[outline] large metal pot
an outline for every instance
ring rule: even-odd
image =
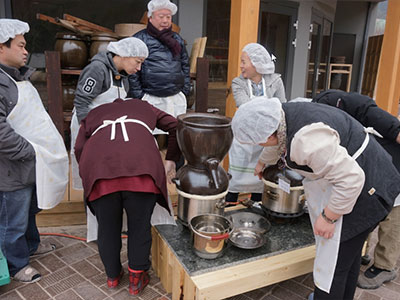
[[[220,256],[226,244],[226,240],[228,239],[233,228],[231,221],[224,217],[219,215],[211,214],[205,214],[194,217],[190,220],[190,227],[192,231],[193,235],[193,247],[195,254],[202,258],[209,259],[214,259]]]
[[[211,214],[224,215],[225,199],[227,192],[222,193],[215,195],[210,195],[206,196],[198,195],[188,194],[177,189],[178,195],[178,216],[179,220],[183,222],[187,226],[192,218],[198,215],[207,214]]]
[[[276,213],[291,214],[296,214],[302,212],[305,200],[304,189],[302,185],[303,176],[287,168],[282,169],[279,165],[274,165],[266,168],[263,172],[263,176],[264,190],[262,198],[262,203],[264,207]],[[286,191],[279,186],[279,180],[283,178],[290,182],[290,189]]]

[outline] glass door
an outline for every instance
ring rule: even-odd
[[[309,53],[309,58],[307,75],[308,77],[307,82],[306,97],[311,98],[315,96],[320,92],[327,89],[328,76],[327,75],[329,69],[330,55],[332,36],[332,22],[320,16],[313,11],[310,27],[310,36],[308,45]]]
[[[291,89],[291,83],[294,55],[295,40],[297,25],[297,10],[298,4],[290,1],[281,1],[281,3],[264,1],[265,2],[261,2],[260,11],[259,38],[258,37],[259,43],[263,45],[270,53],[276,56],[275,67],[275,72],[281,74],[285,86],[286,96],[289,100],[291,96],[287,94]]]

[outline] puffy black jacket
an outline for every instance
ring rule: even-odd
[[[313,102],[325,104],[336,107],[346,112],[356,119],[365,127],[372,127],[380,133],[384,138],[375,138],[392,157],[393,163],[400,173],[400,145],[395,141],[400,131],[400,123],[398,119],[376,105],[375,101],[370,97],[356,93],[349,93],[337,90],[328,90],[323,92],[322,92],[313,99]]]
[[[188,55],[182,38],[176,32],[172,35],[180,44],[182,49],[179,56],[173,57],[172,53],[167,46],[163,44],[157,39],[148,34],[145,28],[133,36],[140,39],[147,45],[149,51],[149,55],[142,65],[141,71],[129,76],[129,88],[128,97],[137,98],[141,99],[145,93],[160,97],[167,97],[177,94],[182,91],[187,97],[190,89],[190,71]]]

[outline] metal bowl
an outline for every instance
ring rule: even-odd
[[[250,212],[238,212],[231,214],[229,217],[233,225],[234,230],[239,229],[249,230],[254,231],[260,232],[262,234],[266,233],[270,228],[270,224],[268,220],[264,217],[258,214]]]
[[[231,234],[229,239],[231,243],[235,246],[239,248],[246,249],[254,249],[258,248],[262,246],[266,243],[266,239],[264,234],[259,231],[250,229],[240,228],[239,229],[235,229]]]

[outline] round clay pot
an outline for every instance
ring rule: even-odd
[[[178,170],[176,174],[176,178],[172,179],[178,189],[182,191],[190,194],[203,195],[214,195],[219,194],[227,190],[229,184],[230,176],[221,166],[217,166],[214,173],[214,170],[211,174],[210,171],[206,169],[200,169],[194,168],[189,165],[185,165]]]
[[[74,106],[74,102],[75,94],[78,78],[76,75],[74,79],[69,79],[67,78],[62,80],[62,95],[63,111],[72,111]]]
[[[215,169],[219,162],[221,162],[229,150],[233,139],[233,134],[231,128],[231,119],[227,117],[215,114],[207,113],[187,113],[178,116],[177,137],[178,143],[181,150],[189,165],[199,169]]]
[[[98,32],[98,33],[92,35],[91,39],[90,54],[90,58],[91,58],[95,55],[100,52],[106,52],[107,50],[107,46],[109,42],[113,42],[118,40],[116,35],[111,33],[102,32]]]
[[[81,69],[87,64],[88,58],[86,42],[85,43],[84,38],[72,33],[57,33],[56,37],[55,50],[60,52],[60,58],[61,68],[66,69]]]

